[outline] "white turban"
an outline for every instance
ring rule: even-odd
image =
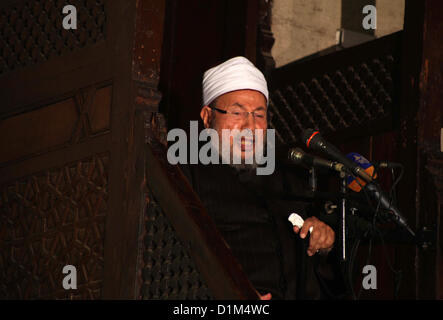
[[[202,85],[203,85],[203,106],[207,105],[215,99],[223,94],[237,90],[249,89],[258,91],[262,93],[268,102],[268,92],[267,83],[264,76],[261,71],[254,66],[249,60],[242,56],[238,56],[228,60],[208,70],[204,73]]]

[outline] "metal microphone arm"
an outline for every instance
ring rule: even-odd
[[[322,167],[337,171],[338,172],[345,172],[346,170],[345,166],[339,162],[331,161],[305,153],[302,149],[298,148],[291,148],[288,152],[288,159],[297,164],[303,164],[309,167]]]

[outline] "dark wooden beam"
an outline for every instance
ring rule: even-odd
[[[418,82],[420,72],[421,50],[424,10],[423,1],[408,0],[405,4],[405,11],[402,52],[401,81],[401,86],[400,109],[399,116],[400,118],[399,139],[398,143],[400,160],[405,166],[405,174],[399,186],[399,208],[408,221],[410,226],[415,230],[418,226],[416,221],[417,207],[416,199],[417,191],[416,187],[417,183],[417,148],[416,144],[417,130],[416,117],[419,99]],[[416,247],[411,246],[406,248],[398,253],[397,258],[399,265],[408,266],[415,266],[403,268],[403,279],[409,279],[409,281],[403,281],[400,293],[400,298],[409,298],[416,297],[416,271],[415,267],[416,251]]]
[[[113,81],[119,86],[119,95],[115,97],[116,106],[113,111],[111,149],[112,147],[110,204],[111,212],[107,220],[106,234],[111,235],[106,238],[105,251],[105,272],[104,299],[135,299],[139,297],[141,281],[140,268],[142,252],[142,236],[140,230],[143,217],[146,192],[143,187],[145,176],[145,148],[146,138],[145,125],[150,121],[152,114],[157,112],[161,96],[158,88],[164,24],[165,0],[138,0],[134,2],[120,2],[118,6],[110,1],[112,15],[110,19],[117,21],[124,17],[125,23],[112,25],[116,28],[108,32],[113,35],[112,46],[114,53],[113,64],[121,70],[120,76]]]
[[[441,128],[443,128],[443,110],[442,106],[443,96],[442,86],[443,82],[443,62],[442,58],[443,46],[441,39],[443,34],[443,21],[440,16],[443,11],[443,2],[434,0],[424,1],[424,19],[422,45],[421,71],[418,84],[420,97],[417,115],[417,156],[418,160],[417,189],[419,196],[418,203],[417,220],[419,228],[426,228],[431,232],[434,243],[426,247],[419,248],[417,278],[418,283],[417,298],[424,299],[443,299],[442,275],[443,265],[441,239],[441,213],[443,205],[442,189],[443,171],[443,154],[441,148]]]

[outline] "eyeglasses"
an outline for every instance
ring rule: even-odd
[[[210,107],[211,109],[223,114],[229,115],[229,117],[236,121],[239,120],[246,119],[250,113],[256,121],[265,121],[267,118],[267,114],[265,110],[259,110],[250,112],[244,111],[229,111],[217,108],[218,107]]]

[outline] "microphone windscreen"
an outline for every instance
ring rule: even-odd
[[[361,155],[357,153],[352,152],[346,155],[346,157],[352,161],[360,166],[367,174],[375,179],[377,176],[375,175],[373,176],[375,168],[374,167],[366,158]],[[347,182],[347,186],[352,190],[356,192],[360,192],[362,187],[366,185],[365,181],[357,177],[357,179],[356,179],[352,176],[348,176]]]
[[[307,144],[309,140],[316,131],[314,129],[310,128],[308,129],[307,129],[302,133],[301,138],[303,143],[306,144]]]

